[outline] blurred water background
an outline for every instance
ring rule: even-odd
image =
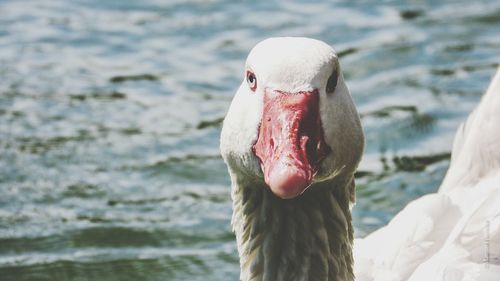
[[[357,204],[353,210],[357,237],[363,236],[384,224],[410,200],[437,189],[446,170],[455,129],[479,100],[500,60],[500,0],[466,1],[320,1],[138,0],[130,1],[108,0],[9,0],[0,2],[0,280],[237,280],[239,271],[235,240],[230,228],[231,208],[229,178],[217,148],[221,122],[235,91],[243,77],[244,59],[254,44],[267,37],[288,35],[314,37],[332,44],[339,53],[347,82],[361,113],[367,139],[366,153],[357,176]]]

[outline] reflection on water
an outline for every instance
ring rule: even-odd
[[[348,84],[361,113],[367,139],[366,154],[357,176],[358,198],[354,213],[357,236],[362,236],[387,222],[407,202],[438,187],[447,167],[454,130],[479,99],[500,59],[500,3],[496,1],[442,1],[438,4],[428,1],[386,1],[384,5],[374,1],[325,3],[249,1],[242,3],[225,0],[203,1],[117,1],[107,0],[51,1],[0,1],[0,208],[0,276],[6,280],[236,280],[239,272],[235,241],[230,229],[231,208],[229,178],[217,148],[221,121],[242,76],[242,68],[247,52],[257,42],[269,36],[298,35],[318,38],[330,43],[338,50]]]

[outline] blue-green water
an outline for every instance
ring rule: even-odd
[[[479,100],[500,60],[500,2],[496,0],[480,1],[378,1],[287,2],[210,0],[143,1],[95,0],[64,1],[58,0],[4,1],[0,5],[0,280],[236,280],[239,272],[236,246],[230,228],[231,209],[229,179],[218,149],[220,122],[241,79],[246,54],[255,43],[267,37],[289,35],[314,37],[332,44],[340,54],[346,79],[360,111],[367,138],[366,153],[358,174],[357,204],[354,210],[356,236],[363,236],[385,223],[411,199],[436,190],[446,170],[455,129]]]

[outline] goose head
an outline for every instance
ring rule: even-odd
[[[359,117],[343,77],[337,55],[331,47],[323,42],[308,38],[286,37],[284,38],[271,38],[258,43],[249,53],[243,72],[243,80],[232,102],[224,121],[221,137],[221,153],[227,165],[234,184],[253,186],[266,186],[277,196],[284,199],[296,198],[316,183],[352,174],[361,158],[364,140]]]

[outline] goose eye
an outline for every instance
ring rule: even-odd
[[[330,77],[329,77],[326,88],[326,92],[329,93],[333,93],[337,85],[338,77],[337,72],[338,71],[334,70]]]
[[[257,87],[257,81],[256,77],[254,73],[250,71],[247,71],[246,78],[248,84],[251,90],[254,92]]]

